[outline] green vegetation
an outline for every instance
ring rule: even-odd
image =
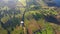
[[[50,7],[46,8],[43,8],[43,4],[45,3],[41,2],[43,3],[38,2],[37,0],[37,2],[34,0],[36,2],[31,2],[33,3],[29,4],[32,0],[27,1],[27,5],[26,3],[25,5],[25,1],[22,0],[21,3],[24,5],[21,5],[25,7],[21,8],[15,7],[15,9],[12,9],[6,6],[5,7],[1,7],[0,12],[0,34],[24,34],[25,32],[23,31],[27,30],[26,31],[27,34],[29,33],[36,34],[55,34],[56,32],[54,31],[57,30],[59,30],[60,32],[60,25],[55,25],[55,23],[50,22],[45,19],[45,17],[53,16],[54,18],[57,14],[58,16],[58,12],[53,9],[49,8]],[[22,21],[23,13],[24,15],[24,27],[22,26],[20,22]],[[42,6],[39,5],[41,4]],[[25,15],[24,13],[25,11]],[[17,5],[18,5],[18,4],[17,3]],[[29,5],[29,6],[28,7],[28,5]],[[23,3],[23,2],[24,2],[24,3]],[[24,28],[25,28],[25,29],[24,29]],[[55,30],[54,30],[54,29],[55,29]]]

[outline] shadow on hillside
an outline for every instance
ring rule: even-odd
[[[60,25],[60,23],[57,19],[52,16],[45,16],[45,20],[49,22],[54,23]]]

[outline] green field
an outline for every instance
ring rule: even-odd
[[[59,15],[59,12],[56,10],[55,9],[57,8],[53,7],[55,8],[51,7],[46,6],[43,0],[39,1],[41,0],[33,0],[35,2],[32,2],[32,0],[28,0],[29,1],[25,0],[24,1],[22,0],[20,4],[20,0],[19,0],[14,8],[11,8],[7,6],[1,7],[0,8],[0,34],[59,34],[60,32],[60,25],[58,19],[60,18],[57,18],[57,15]],[[22,24],[21,21],[25,22]],[[22,7],[19,6],[22,5]],[[26,2],[25,3],[25,1],[26,1]]]

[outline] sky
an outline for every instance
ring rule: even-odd
[[[1,1],[22,1],[20,0],[0,0]]]

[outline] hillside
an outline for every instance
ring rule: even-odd
[[[15,0],[0,0],[0,34],[60,34],[60,8],[59,7],[54,5],[56,3],[52,1],[54,0],[17,0],[19,1]],[[54,6],[51,5],[50,7],[48,4],[49,3],[53,3]]]

